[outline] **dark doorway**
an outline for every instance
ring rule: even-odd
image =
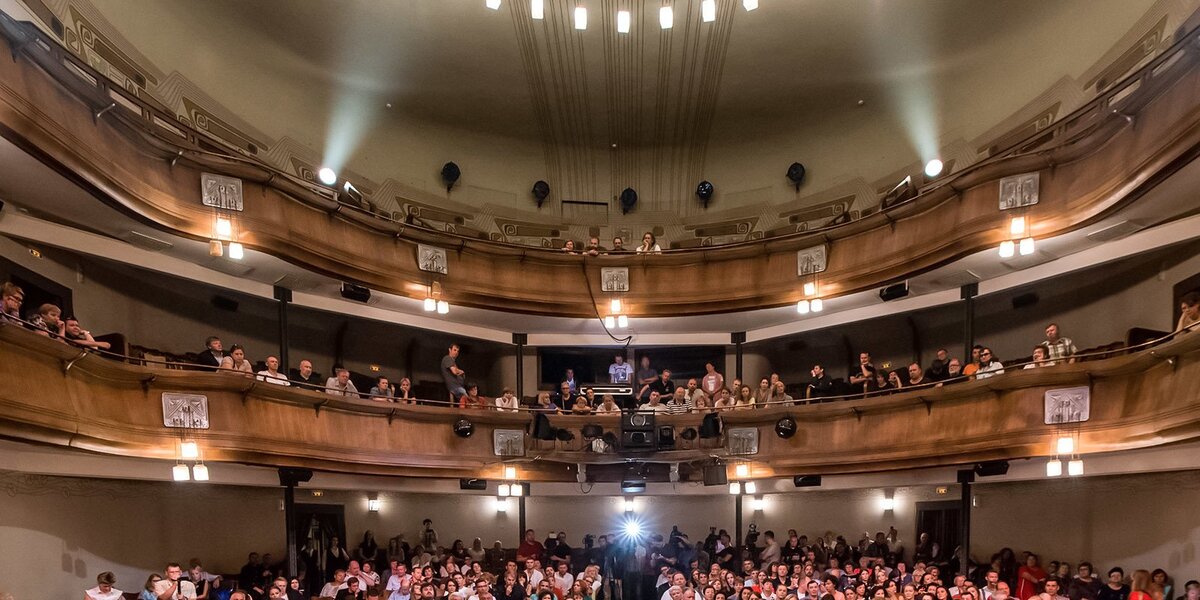
[[[331,579],[331,573],[334,568],[344,568],[344,565],[336,565],[330,558],[331,541],[336,537],[339,541],[339,548],[347,549],[344,512],[343,505],[325,504],[299,504],[295,504],[294,521],[291,525],[296,535],[298,551],[298,569],[304,572],[303,578],[309,596],[316,596],[325,582]]]
[[[60,307],[63,317],[73,315],[73,301],[71,289],[55,282],[39,274],[6,259],[0,258],[0,280],[9,281],[22,288],[24,295],[24,302],[21,310],[22,318],[28,319],[32,315],[36,314],[41,305],[48,303]]]
[[[916,529],[917,537],[913,546],[914,554],[921,551],[920,538],[921,533],[928,534],[930,542],[937,545],[937,551],[932,557],[932,563],[940,565],[947,565],[961,541],[961,508],[958,501],[935,501],[916,503],[917,517]]]

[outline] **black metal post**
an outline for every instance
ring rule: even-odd
[[[288,306],[292,299],[292,290],[275,285],[274,290],[274,297],[279,303],[278,307],[279,313],[279,350],[280,372],[287,373],[290,366],[288,351]]]
[[[286,532],[287,556],[287,568],[288,578],[298,576],[298,554],[296,536],[294,524],[295,494],[294,496],[295,484],[290,484],[285,486],[284,493],[284,505]]]
[[[515,391],[519,402],[524,402],[523,361],[523,350],[527,342],[527,334],[523,333],[513,333],[513,342],[516,347],[515,361],[516,373],[516,387]],[[518,542],[523,541],[523,531]],[[522,496],[521,502],[522,508],[524,505],[524,500]],[[523,507],[522,509],[522,519],[524,518]]]
[[[964,353],[961,365],[965,368],[971,357],[972,349],[974,345],[974,302],[973,298],[978,294],[978,283],[973,283],[962,286],[960,292],[960,296],[964,301]]]
[[[527,529],[526,516],[526,495],[522,494],[518,499],[518,524],[519,530],[517,539],[518,541],[518,545],[524,541],[524,534]]]
[[[739,380],[743,380],[743,345],[747,336],[745,332],[733,332],[731,335],[731,341],[735,346],[735,378]],[[738,391],[734,390],[735,396]]]
[[[740,494],[734,496],[735,502],[735,546],[740,549],[743,543],[743,496]]]
[[[958,479],[961,487],[960,510],[960,532],[961,542],[960,573],[964,575],[968,574],[970,562],[970,542],[971,524],[972,492],[971,485],[974,480],[974,471],[967,469],[958,471]]]

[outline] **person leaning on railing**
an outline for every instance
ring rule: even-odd
[[[1196,325],[1200,324],[1200,292],[1192,291],[1184,295],[1181,299],[1181,315],[1176,328],[1176,332],[1181,332],[1186,330],[1193,331],[1197,329]]]
[[[229,354],[223,358],[220,367],[221,369],[226,370],[239,371],[244,373],[248,376],[252,376],[253,372],[250,361],[245,358],[245,351],[243,346],[235,344],[231,346]]]

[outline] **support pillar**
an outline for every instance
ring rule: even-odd
[[[280,371],[286,374],[290,366],[288,351],[288,306],[292,301],[292,290],[275,285],[274,290],[274,297],[279,302],[278,306],[279,348]]]
[[[524,348],[527,343],[527,334],[523,333],[513,333],[513,342],[515,348],[516,387],[515,391],[519,402],[524,402],[523,359],[523,352]],[[524,516],[524,498],[521,496],[521,517],[523,522]],[[523,529],[522,534],[517,540],[523,541]]]
[[[964,352],[962,360],[962,364],[964,368],[970,359],[974,342],[974,297],[978,295],[978,283],[972,283],[963,286],[960,290],[960,296],[964,303],[964,324],[963,328],[964,336]]]
[[[960,573],[964,575],[968,574],[970,563],[970,544],[972,497],[972,485],[975,475],[973,471],[969,469],[958,470],[958,480],[961,488],[960,507],[960,541],[962,554],[960,558]]]
[[[746,333],[744,332],[733,332],[731,335],[731,343],[735,345],[735,378],[739,380],[743,380],[743,348],[746,338]],[[734,394],[738,393],[735,389]]]

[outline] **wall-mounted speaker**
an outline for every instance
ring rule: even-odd
[[[880,297],[884,302],[906,297],[909,293],[908,282],[907,280],[901,283],[895,284],[882,288],[879,292]]]
[[[728,484],[726,468],[724,464],[715,464],[713,465],[706,465],[703,470],[704,482],[704,486],[723,486]]]
[[[370,290],[364,287],[349,283],[343,281],[341,288],[341,296],[347,299],[365,303],[370,299],[371,294]]]
[[[1018,309],[1032,306],[1038,303],[1040,297],[1035,293],[1025,293],[1012,297],[1012,305],[1013,309]]]
[[[278,474],[280,485],[286,487],[292,487],[302,483],[310,481],[313,475],[313,471],[309,469],[299,468],[291,468],[286,467],[278,469]]]
[[[488,485],[488,481],[484,479],[469,478],[471,479],[460,479],[460,489],[467,490],[482,491],[487,489]]]
[[[214,295],[211,300],[211,303],[215,308],[231,312],[236,312],[239,307],[239,302],[230,298],[218,295]]]
[[[980,476],[997,476],[1006,474],[1009,469],[1009,462],[1006,460],[995,460],[977,463],[974,467],[974,472]]]
[[[822,479],[818,474],[817,476],[794,476],[793,481],[795,487],[820,487]]]

